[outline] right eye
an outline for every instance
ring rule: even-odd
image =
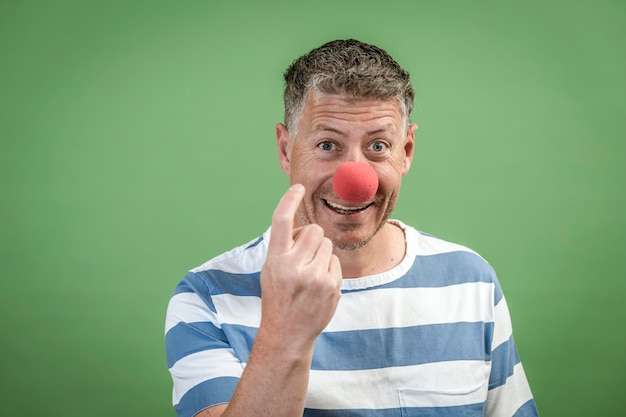
[[[319,148],[325,151],[331,151],[335,149],[335,144],[329,141],[324,141],[319,144],[318,145]]]

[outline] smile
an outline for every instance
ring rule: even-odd
[[[340,214],[352,214],[360,212],[370,207],[374,203],[369,203],[363,206],[355,207],[348,207],[344,206],[334,203],[332,203],[327,200],[323,199],[323,200],[327,207]]]

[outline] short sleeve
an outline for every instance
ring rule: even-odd
[[[178,417],[192,416],[203,409],[219,404],[228,402],[232,396],[243,370],[243,366],[230,345],[220,325],[207,285],[200,276],[193,272],[189,272],[176,288],[167,308],[165,338],[167,365],[173,381],[172,401]]]
[[[537,417],[538,413],[532,395],[513,337],[511,320],[507,304],[497,279],[494,288],[494,329],[492,341],[491,362],[491,371],[489,381],[489,388],[486,405],[485,415],[489,417]]]

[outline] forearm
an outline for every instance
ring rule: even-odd
[[[261,331],[255,341],[248,363],[234,394],[222,417],[258,416],[285,417],[302,417],[307,392],[313,345],[307,346],[285,346],[288,339],[278,339],[272,335],[265,336]]]

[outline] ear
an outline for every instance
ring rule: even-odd
[[[293,141],[289,132],[286,126],[279,122],[276,126],[276,134],[278,157],[281,168],[285,174],[290,175],[290,166],[291,152]]]
[[[407,133],[405,138],[404,149],[405,155],[402,172],[403,177],[409,172],[413,158],[414,154],[415,142],[415,132],[418,128],[417,124],[411,124],[407,129]]]

